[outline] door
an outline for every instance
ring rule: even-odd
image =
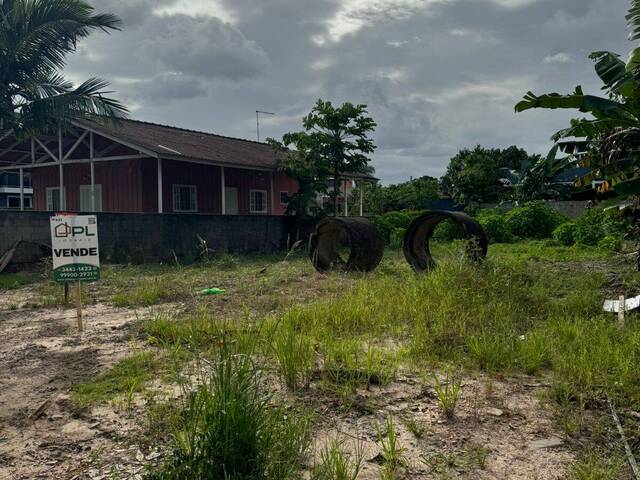
[[[238,188],[234,187],[225,187],[225,200],[226,214],[231,215],[238,215],[239,211],[238,210]]]
[[[80,185],[80,212],[90,212],[94,211],[92,208],[91,193],[91,185]],[[95,184],[95,207],[95,212],[102,212],[102,190],[100,184]]]

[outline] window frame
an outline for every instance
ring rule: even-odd
[[[267,190],[257,189],[249,189],[249,214],[268,214],[268,194]],[[264,210],[259,211],[253,209],[252,200],[252,196],[256,193],[260,193],[263,197],[263,202]]]
[[[58,200],[60,196],[59,192],[61,188],[58,186],[51,187],[46,187],[46,205],[47,211],[54,212],[63,210],[61,205],[59,210],[52,208],[54,207],[53,202],[53,196],[51,196],[52,203],[50,208],[49,200],[50,198],[50,192],[55,191]],[[63,197],[64,201],[65,205],[67,201],[67,197],[66,193],[67,189],[66,185],[63,189]]]
[[[198,213],[198,201],[197,186],[188,184],[172,184],[172,202],[173,212],[178,213]],[[189,189],[193,194],[193,209],[181,209],[177,208],[176,202],[177,198],[176,195],[176,190],[181,188]]]
[[[7,195],[6,198],[6,208],[9,209],[20,209],[20,196],[16,195]],[[18,203],[17,206],[11,206],[10,203],[10,199],[17,199]]]
[[[288,197],[290,196],[289,191],[285,190],[280,190],[279,193],[279,197],[280,205],[284,207],[288,206],[289,202],[288,201],[284,202],[283,201],[283,194],[285,194],[287,198]]]

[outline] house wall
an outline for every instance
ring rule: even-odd
[[[95,183],[101,185],[102,193],[102,212],[141,213],[154,213],[158,212],[157,187],[157,160],[152,158],[137,160],[129,160],[95,163]],[[195,185],[197,190],[197,213],[206,214],[220,214],[222,209],[221,188],[221,168],[216,166],[162,159],[163,193],[163,213],[174,213],[173,196],[173,185]],[[269,172],[225,167],[225,186],[238,188],[238,215],[249,215],[249,199],[251,190],[267,190],[268,214],[281,215],[286,214],[286,205],[280,204],[280,191],[285,191],[291,194],[297,191],[298,185],[296,181],[282,174]],[[64,182],[66,193],[66,211],[80,211],[80,186],[91,184],[90,164],[66,164],[64,168]],[[46,188],[59,186],[59,171],[57,166],[33,169],[32,176],[34,192],[34,210],[46,211]],[[271,192],[271,175],[273,175],[273,196]],[[274,205],[271,207],[272,197]]]

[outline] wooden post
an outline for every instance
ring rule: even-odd
[[[619,298],[618,319],[618,326],[623,329],[625,322],[625,316],[626,304],[625,295],[620,295]]]
[[[81,283],[82,282],[78,281],[76,291],[76,299],[77,319],[79,332],[82,333],[83,331],[82,304],[82,294]]]
[[[94,139],[93,132],[90,132],[90,174],[91,180],[90,178],[91,184],[91,212],[96,212],[96,206],[95,183],[95,173],[94,150]]]
[[[65,282],[64,285],[64,301],[65,305],[68,305],[69,301],[69,284]]]
[[[63,155],[63,148],[62,133],[60,127],[58,130],[59,168],[59,203],[61,212],[66,210],[64,190],[64,178]]]
[[[226,189],[225,172],[225,168],[226,167],[222,166],[220,167],[221,171],[221,215],[226,215]]]

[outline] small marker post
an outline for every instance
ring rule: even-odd
[[[625,295],[620,295],[619,297],[618,318],[618,326],[619,328],[623,328],[625,323],[625,318],[626,302]]]
[[[82,294],[81,283],[82,282],[78,281],[76,291],[77,296],[76,297],[77,319],[79,332],[82,333],[83,331],[82,305]]]

